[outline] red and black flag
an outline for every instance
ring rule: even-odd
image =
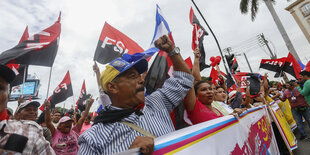
[[[286,57],[282,57],[284,58],[274,59],[263,59],[261,60],[260,67],[258,68],[262,68],[276,73],[275,76],[275,78],[280,76],[284,74],[282,74],[283,67],[285,63],[286,59]]]
[[[24,79],[23,79],[25,75],[25,79],[27,77],[28,71],[28,65],[23,65],[12,63],[8,63],[7,66],[13,70],[16,76],[16,77],[12,83],[10,85],[11,87],[16,86],[22,84]],[[29,38],[28,27],[29,26],[27,26],[19,42],[20,43],[21,43]]]
[[[125,53],[131,54],[143,52],[144,50],[134,41],[121,32],[110,25],[106,22],[105,23],[101,33],[97,46],[94,57],[94,60],[102,64],[105,64],[110,62],[115,59],[115,58],[120,57]]]
[[[233,55],[235,54],[231,54],[229,55],[225,55],[226,60],[228,64],[230,71],[232,74],[236,74],[235,73],[238,67],[238,63],[235,56]]]
[[[199,60],[200,71],[201,71],[206,68],[210,67],[210,65],[208,65],[205,63],[205,59],[206,55],[204,50],[203,41],[205,35],[209,35],[208,34],[204,28],[203,28],[199,22],[197,17],[196,17],[192,8],[191,7],[189,16],[190,18],[190,22],[193,26],[192,39],[192,49],[195,50],[198,46],[200,51],[201,56]]]
[[[302,69],[299,63],[298,62],[290,52],[289,53],[286,59],[285,63],[283,67],[283,71],[293,76],[297,79],[299,79],[299,74],[302,70]]]
[[[246,85],[246,81],[248,81],[250,84],[250,94],[254,96],[255,96],[259,95],[260,89],[261,88],[259,79],[263,77],[260,74],[256,73],[238,72],[237,73],[233,75],[234,79],[241,82],[241,88],[242,92],[245,92]],[[227,85],[227,87],[229,91],[234,90],[236,88],[234,84],[235,82],[231,79],[227,79],[227,83],[229,83],[229,85]]]
[[[57,21],[51,26],[44,30],[38,33],[33,36],[28,38],[11,49],[8,50],[1,53],[0,58],[0,64],[6,64],[11,63],[27,65],[33,65],[46,66],[50,67],[52,66],[57,53],[58,47],[59,38],[61,30],[60,18],[60,14],[59,17]]]
[[[222,81],[218,75],[220,74],[218,72],[213,66],[210,73],[210,77],[212,78],[212,83],[216,86],[221,85],[219,84],[225,81]],[[220,71],[221,74],[224,78],[226,75],[226,74]]]
[[[86,88],[85,81],[84,79],[81,90],[80,95],[76,103],[77,107],[80,111],[84,111],[86,107],[85,106],[85,102],[87,98],[86,93]]]
[[[73,92],[72,87],[70,75],[69,71],[67,71],[67,72],[61,83],[59,84],[53,92],[53,94],[47,99],[49,100],[51,104],[51,108],[55,108],[55,105],[66,100],[68,97],[73,96]],[[43,111],[44,109],[43,104],[39,109]]]

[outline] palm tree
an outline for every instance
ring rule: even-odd
[[[285,42],[288,49],[297,60],[300,61],[300,59],[298,55],[295,50],[295,49],[290,40],[276,12],[275,11],[272,3],[276,2],[274,1],[276,0],[263,0],[265,3],[273,18],[277,26],[277,27],[281,34]],[[257,13],[258,12],[259,0],[241,0],[240,5],[240,7],[241,13],[245,14],[248,13],[248,10],[250,7],[251,11],[251,17],[252,21],[254,21]],[[249,4],[250,3],[252,4]]]

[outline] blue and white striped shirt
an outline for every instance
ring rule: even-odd
[[[127,117],[122,120],[133,123],[154,135],[158,137],[174,131],[174,127],[170,117],[170,112],[172,112],[173,108],[178,105],[185,96],[189,90],[192,86],[194,80],[192,75],[184,72],[175,71],[173,77],[165,81],[163,87],[154,92],[150,95],[145,98],[145,107],[142,109],[143,115],[139,116],[134,113]],[[123,124],[119,122],[114,123],[109,123],[105,124],[99,123],[93,126],[89,129],[84,132],[79,138],[79,142],[80,148],[78,154],[83,155],[91,155],[112,154],[124,151],[128,149],[134,140],[138,136],[143,136],[142,134]],[[116,109],[111,106],[107,106],[107,108]]]

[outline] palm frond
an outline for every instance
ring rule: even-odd
[[[259,3],[258,0],[252,0],[251,7],[251,17],[252,21],[254,21],[256,17],[256,15],[258,11],[258,7]]]
[[[248,7],[249,0],[241,0],[240,5],[240,7],[241,13],[245,14],[248,13],[248,9],[249,5]]]

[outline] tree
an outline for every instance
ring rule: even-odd
[[[276,24],[278,29],[280,32],[288,49],[298,61],[300,61],[300,59],[298,55],[295,50],[295,49],[288,36],[276,12],[275,11],[272,3],[275,3],[275,0],[262,0],[264,1]],[[261,0],[241,0],[240,5],[240,7],[241,13],[246,14],[249,12],[249,7],[251,10],[251,17],[252,21],[254,21],[257,13],[258,12],[259,2]],[[252,4],[249,4],[250,3]]]

